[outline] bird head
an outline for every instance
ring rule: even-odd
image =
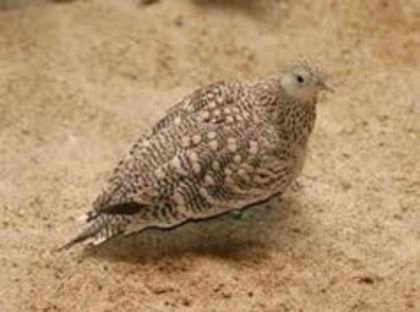
[[[286,68],[283,72],[280,81],[281,86],[286,94],[292,98],[299,100],[307,100],[316,98],[320,91],[328,91],[332,92],[334,90],[326,84],[324,80],[324,76],[321,70],[317,68],[312,66],[307,62],[300,62],[299,64]]]

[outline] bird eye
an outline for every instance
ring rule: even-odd
[[[296,78],[297,82],[302,83],[304,82],[304,78],[300,75],[297,75]]]

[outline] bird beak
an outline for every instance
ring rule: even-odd
[[[323,81],[320,81],[319,83],[321,90],[327,91],[333,93],[336,91],[330,86],[328,85]]]

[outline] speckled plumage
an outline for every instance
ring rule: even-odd
[[[304,161],[307,142],[314,126],[318,91],[326,88],[320,74],[306,63],[283,69],[277,76],[256,82],[220,82],[199,89],[184,98],[134,144],[126,158],[119,163],[108,183],[107,187],[94,203],[93,208],[86,216],[87,227],[79,235],[64,247],[68,247],[79,242],[87,242],[97,245],[117,235],[125,235],[138,232],[151,227],[169,228],[190,220],[203,219],[246,207],[268,199],[285,191],[301,172]]]

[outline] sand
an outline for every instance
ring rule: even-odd
[[[416,0],[397,1],[375,0],[371,1],[203,0],[161,0],[149,5],[132,0],[42,1],[3,1],[0,20],[0,311],[239,311],[243,312],[322,311],[420,311],[420,2]],[[202,223],[189,224],[172,231],[151,231],[125,239],[117,240],[95,251],[86,252],[79,248],[60,253],[53,251],[78,231],[77,217],[88,209],[115,164],[141,132],[155,121],[180,97],[197,87],[222,78],[252,79],[274,73],[280,66],[303,56],[319,62],[327,71],[337,93],[322,95],[308,159],[298,190],[288,192],[282,201],[253,209],[251,218],[239,221],[229,216]]]

